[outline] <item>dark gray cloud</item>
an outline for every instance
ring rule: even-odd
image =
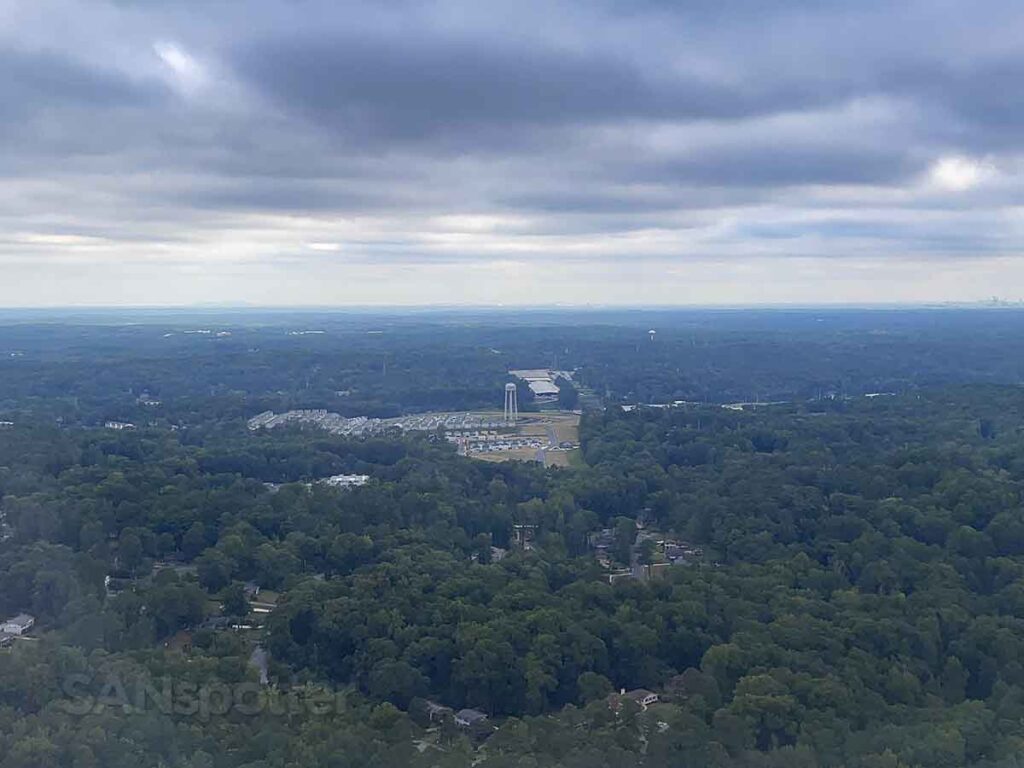
[[[348,211],[355,210],[368,211],[403,207],[403,198],[400,191],[390,194],[384,191],[372,192],[365,189],[365,184],[350,184],[334,181],[319,181],[306,178],[298,179],[270,178],[255,176],[248,179],[234,178],[227,182],[213,182],[169,192],[166,196],[168,202],[185,204],[198,208],[219,211],[245,211],[291,213],[321,213],[343,210]]]
[[[37,51],[23,51],[0,48],[0,69],[4,74],[4,107],[19,108],[25,113],[35,108],[55,106],[74,106],[101,109],[155,102],[166,89],[143,85],[134,81],[124,73],[96,68],[62,55]]]
[[[118,71],[89,66],[60,54],[0,48],[0,72],[4,72],[0,84],[0,135],[11,137],[24,130],[32,121],[56,115],[60,120],[77,111],[96,115],[127,108],[158,108],[161,99],[166,96],[166,89],[159,83],[141,83]],[[24,147],[15,146],[5,148],[21,151]],[[37,126],[34,134],[36,138],[47,138],[39,135]],[[24,131],[31,137],[34,132]]]
[[[977,151],[1019,150],[1024,144],[1024,96],[1020,84],[1024,79],[1024,51],[991,61],[913,63],[885,74],[883,86],[888,92],[919,104],[931,111],[933,120],[922,132],[922,136]]]
[[[886,184],[900,181],[922,170],[922,164],[913,157],[891,148],[881,147],[774,146],[758,142],[748,146],[717,148],[682,159],[660,163],[636,173],[639,178],[681,181],[702,186],[780,187],[811,184]]]
[[[460,141],[497,134],[506,136],[527,126],[599,124],[630,119],[719,119],[740,118],[823,104],[842,96],[833,91],[802,83],[721,83],[695,72],[671,72],[653,67],[647,70],[611,50],[578,51],[553,49],[549,46],[439,38],[353,37],[315,37],[264,41],[242,47],[234,61],[243,80],[283,105],[327,123],[332,129],[387,141],[432,138],[456,132]]]

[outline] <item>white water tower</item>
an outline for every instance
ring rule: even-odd
[[[517,394],[517,388],[516,384],[511,382],[506,384],[505,389],[504,412],[504,422],[508,425],[515,425],[518,417]]]

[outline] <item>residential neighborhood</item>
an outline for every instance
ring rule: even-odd
[[[638,522],[631,525],[624,525],[617,528],[604,528],[587,536],[589,545],[600,565],[608,571],[607,579],[610,584],[622,579],[645,581],[665,575],[671,567],[696,564],[701,561],[704,555],[703,548]]]

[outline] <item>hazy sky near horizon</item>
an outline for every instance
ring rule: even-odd
[[[882,302],[1024,298],[1024,4],[1017,2],[778,0],[670,0],[358,2],[331,0],[0,0],[0,306],[235,304],[638,304]]]

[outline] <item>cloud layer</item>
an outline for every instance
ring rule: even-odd
[[[178,2],[40,0],[0,9],[0,273],[0,305],[233,303],[288,304],[521,303],[723,303],[759,301],[910,301],[1024,296],[1020,243],[1024,120],[1024,7],[1012,2],[811,3],[804,0],[729,3],[605,2],[341,2],[317,0]]]

